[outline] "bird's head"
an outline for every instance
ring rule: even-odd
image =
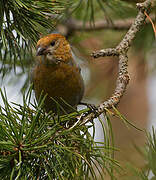
[[[71,50],[70,46],[68,42],[64,36],[60,34],[50,34],[46,36],[41,38],[37,43],[37,56],[42,56],[46,57],[43,59],[49,60],[47,61],[53,62],[57,64],[57,61],[61,61],[65,62],[69,60],[71,57]]]

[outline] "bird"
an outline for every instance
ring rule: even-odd
[[[45,95],[44,108],[47,113],[51,111],[56,114],[64,115],[64,114],[73,112],[81,101],[83,97],[84,93],[84,82],[81,73],[81,69],[76,61],[76,59],[72,52],[70,44],[64,36],[58,33],[53,33],[47,35],[43,37],[37,42],[36,51],[36,63],[32,71],[32,79],[33,87],[35,94],[36,100],[39,101],[40,97]]]

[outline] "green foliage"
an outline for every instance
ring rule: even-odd
[[[56,18],[51,19],[52,14],[58,15],[63,13],[65,7],[69,5],[69,1],[60,1],[44,0],[40,1],[36,0],[35,1],[31,0],[28,1],[24,0],[0,0],[0,27],[1,31],[0,40],[0,60],[4,63],[10,64],[15,63],[19,64],[19,60],[22,64],[23,59],[27,59],[27,55],[32,53],[32,47],[36,42],[39,38],[39,34],[47,34],[49,29],[53,29],[54,25],[56,22]]]
[[[127,16],[132,16],[136,15],[136,10],[131,4],[124,2],[120,0],[95,0],[97,1],[91,0],[86,1],[80,0],[79,1],[75,1],[75,3],[73,3],[73,8],[70,13],[73,14],[74,17],[83,20],[84,22],[86,21],[90,21],[91,25],[93,25],[96,17],[96,19],[100,19],[104,17],[108,22],[108,23],[112,23],[111,20],[113,16],[113,19],[122,18],[129,17]]]
[[[93,122],[83,125],[81,123],[77,123],[75,117],[83,112],[88,110],[83,110],[79,112],[75,112],[71,114],[57,117],[51,112],[47,114],[44,111],[43,106],[45,97],[40,99],[38,104],[30,102],[32,92],[31,87],[28,92],[23,97],[23,105],[15,104],[10,105],[7,99],[6,94],[1,92],[1,96],[5,107],[0,107],[0,179],[78,179],[98,179],[100,177],[104,180],[104,173],[109,174],[113,179],[113,170],[119,166],[117,161],[114,160],[113,155],[114,150],[111,125],[109,117],[106,116],[106,123],[104,124],[103,120],[99,119],[104,133],[104,142],[95,142],[94,138],[96,130]],[[91,135],[90,129],[92,129],[94,135]]]

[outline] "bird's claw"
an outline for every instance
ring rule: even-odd
[[[96,112],[97,111],[97,107],[93,104],[87,104],[87,106],[90,110],[92,112]]]
[[[98,111],[98,109],[94,104],[84,103],[81,102],[80,104],[87,106],[89,109],[90,110],[84,113],[83,114],[84,118],[85,117],[89,114],[93,112],[95,115],[96,118],[99,114]]]

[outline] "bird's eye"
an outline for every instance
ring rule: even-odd
[[[54,46],[55,45],[55,41],[52,41],[51,44],[51,46]]]

